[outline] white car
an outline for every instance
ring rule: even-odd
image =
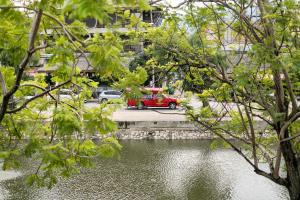
[[[78,98],[78,94],[77,94],[70,89],[66,89],[62,88],[58,90],[57,93],[58,94],[52,94],[57,100],[59,99],[60,101],[64,101],[76,99]],[[47,98],[50,100],[52,99],[48,94]]]
[[[99,101],[101,102],[105,102],[112,99],[117,99],[121,98],[122,93],[118,91],[114,90],[104,90],[106,91],[102,91],[99,95]]]

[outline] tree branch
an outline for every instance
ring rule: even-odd
[[[275,166],[273,174],[274,177],[277,178],[279,177],[279,173],[281,160],[281,150],[280,143],[277,148],[276,159]]]
[[[289,120],[285,122],[280,131],[279,137],[280,141],[280,142],[284,142],[290,140],[290,138],[284,138],[284,134],[287,128],[295,121],[300,117],[300,112],[298,112],[292,116]]]
[[[12,110],[8,110],[7,113],[14,113],[23,109],[32,101],[47,94],[52,91],[61,87],[64,85],[66,85],[66,84],[71,82],[71,80],[68,80],[56,86],[51,88],[52,89],[46,90],[43,92],[25,101],[21,106],[17,108]]]
[[[294,139],[298,137],[300,137],[300,133],[298,134],[297,134],[288,138],[286,138],[280,141],[281,142],[289,141],[290,140]]]
[[[256,31],[257,31],[261,34],[263,35],[260,30],[253,26],[246,17],[247,16],[245,16],[232,7],[227,3],[221,0],[217,0],[217,3],[218,1],[219,5],[222,5],[230,10],[234,12],[234,14],[235,14],[240,17],[241,20],[244,21],[244,22],[247,26],[248,27],[250,32],[251,32],[258,43],[262,43],[262,40],[258,35]]]
[[[205,127],[212,132],[218,136],[222,139],[228,144],[239,154],[254,168],[254,172],[259,175],[263,176],[277,183],[278,184],[285,186],[288,184],[286,180],[280,177],[276,178],[274,177],[272,173],[268,173],[260,169],[253,163],[251,161],[241,150],[241,149],[236,146],[228,139],[221,134],[217,132],[217,131],[213,129],[207,124],[197,119],[195,116],[191,115],[190,115],[193,119],[195,121],[201,125]]]
[[[31,52],[34,48],[34,42],[37,35],[43,12],[42,10],[38,10],[35,16],[34,20],[32,24],[31,32],[29,34],[28,48],[27,53],[20,64],[18,69],[18,73],[17,73],[15,82],[13,86],[10,91],[7,92],[3,97],[2,103],[0,111],[0,121],[1,123],[7,110],[8,104],[11,97],[18,89],[25,69],[33,53]]]
[[[46,91],[46,89],[40,86],[32,84],[24,84],[19,86],[30,87],[34,87],[39,89],[43,91]],[[54,100],[56,101],[55,97],[51,94],[49,93],[48,95]]]
[[[3,97],[5,94],[6,96],[7,90],[7,88],[4,77],[0,69],[0,81],[2,92]]]
[[[288,73],[284,67],[282,68],[283,72],[287,85],[288,92],[292,103],[292,108],[293,112],[296,112],[297,110],[297,103],[296,98],[294,93],[292,84],[290,79]]]
[[[30,52],[32,54],[39,50],[44,49],[50,46],[46,43],[45,45],[38,46],[32,49]]]

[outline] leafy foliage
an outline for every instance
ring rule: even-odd
[[[259,0],[255,1],[217,1],[212,2],[182,4],[182,14],[168,13],[163,25],[156,29],[149,29],[144,38],[148,40],[150,44],[145,50],[147,60],[156,61],[164,69],[161,69],[162,74],[169,72],[165,64],[169,63],[172,67],[172,72],[176,72],[184,81],[182,86],[185,90],[195,92],[204,105],[200,108],[195,108],[187,103],[183,104],[187,110],[186,114],[191,120],[196,121],[203,130],[212,132],[228,144],[244,158],[253,167],[255,172],[266,177],[275,182],[288,188],[292,199],[300,199],[299,142],[299,134],[296,134],[300,115],[299,96],[299,34],[297,34],[299,27],[299,1],[285,0],[279,2]],[[286,169],[287,177],[279,173],[281,165]],[[263,170],[260,163],[268,163],[269,169]],[[286,163],[281,163],[281,155],[284,159]],[[234,144],[231,139],[240,141]],[[217,140],[212,146],[218,146]],[[293,179],[289,177],[299,177]]]
[[[104,103],[94,108],[89,108],[84,105],[85,100],[91,98],[92,92],[99,85],[87,77],[79,66],[80,59],[84,59],[96,76],[116,80],[115,86],[121,89],[131,88],[138,91],[139,85],[143,84],[147,77],[146,71],[140,68],[131,72],[123,66],[123,43],[118,32],[111,31],[103,34],[88,35],[88,31],[83,21],[89,18],[93,18],[102,23],[108,23],[111,13],[123,13],[123,17],[130,21],[128,28],[144,25],[129,13],[125,11],[123,7],[130,7],[142,10],[149,9],[147,2],[143,0],[136,1],[128,0],[115,1],[101,0],[72,0],[66,1],[60,0],[40,1],[28,1],[20,8],[15,7],[12,1],[0,1],[0,14],[2,21],[0,28],[0,81],[1,87],[0,96],[1,100],[0,109],[0,159],[4,161],[3,169],[10,169],[22,166],[24,158],[34,162],[37,167],[34,173],[28,176],[27,183],[50,188],[62,177],[68,177],[75,173],[79,173],[80,167],[88,167],[93,165],[93,159],[98,156],[107,157],[117,156],[122,147],[112,134],[117,130],[117,126],[110,116],[119,106]],[[25,78],[27,70],[31,70],[30,66],[38,64],[39,56],[46,53],[50,56],[46,67],[51,73],[51,86],[46,83],[45,74],[37,74],[29,79]],[[65,91],[70,97],[65,98],[60,94]],[[68,25],[65,19],[72,20]],[[111,137],[103,136],[110,133]],[[118,24],[113,25],[116,29]]]

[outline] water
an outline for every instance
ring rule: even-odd
[[[289,200],[286,188],[277,185],[263,177],[256,175],[251,168],[240,156],[230,149],[226,149],[210,150],[208,141],[186,140],[175,140],[171,141],[161,140],[154,140],[150,141],[142,140],[138,141],[121,141],[124,147],[121,153],[121,159],[97,159],[95,168],[82,170],[82,173],[60,182],[52,190],[32,188],[25,185],[23,181],[23,176],[20,176],[20,172],[0,172],[0,199],[13,200],[77,200],[86,199],[109,200],[118,199],[157,200],[218,200],[222,199],[227,200]]]

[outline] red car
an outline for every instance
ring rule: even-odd
[[[142,109],[148,107],[168,107],[171,109],[176,109],[176,108],[179,104],[177,99],[169,97],[165,96],[167,95],[162,94],[163,90],[162,88],[145,88],[146,91],[150,91],[151,92],[143,95],[142,99],[137,100],[133,99],[128,99],[127,104],[128,106],[133,107],[137,107],[138,109]]]

